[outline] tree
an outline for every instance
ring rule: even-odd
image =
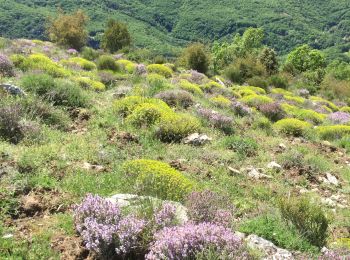
[[[123,48],[131,45],[131,37],[130,35],[126,24],[125,24],[112,19],[108,21],[106,32],[105,30],[102,40],[102,46],[105,50],[109,50],[111,52],[115,52]]]
[[[326,65],[326,63],[324,55],[321,51],[313,49],[308,45],[305,44],[295,49],[288,55],[286,65],[295,69],[298,73],[309,71],[315,71],[319,69],[324,69]]]
[[[265,47],[262,51],[260,55],[259,54],[259,59],[260,63],[264,65],[266,72],[271,75],[276,73],[278,70],[278,63],[277,56],[276,52],[272,49],[267,47]]]
[[[56,19],[50,19],[47,25],[47,32],[50,40],[64,46],[72,48],[79,50],[87,43],[88,33],[86,29],[86,26],[89,19],[83,11],[79,10],[74,13],[70,14],[65,14],[61,11]]]
[[[194,43],[185,49],[184,54],[187,66],[191,69],[197,70],[198,72],[205,73],[208,71],[209,63],[209,57],[208,53],[207,53],[204,45],[200,43]]]

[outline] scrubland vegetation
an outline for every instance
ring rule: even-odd
[[[277,55],[276,51],[264,44],[265,34],[262,28],[250,28],[226,42],[209,44],[194,43],[184,48],[178,56],[170,59],[159,54],[142,53],[132,47],[133,36],[125,24],[112,20],[108,22],[103,39],[103,50],[88,47],[87,35],[88,17],[81,11],[71,15],[63,14],[49,22],[47,32],[51,41],[0,38],[0,259],[259,259],[283,252],[291,259],[348,259],[350,247],[350,183],[350,64],[342,60],[327,61],[324,53],[305,44],[296,47],[284,58]],[[251,245],[252,234],[270,241],[279,248],[278,252],[267,252]],[[114,199],[116,195],[132,200]]]

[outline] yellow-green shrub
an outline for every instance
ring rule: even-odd
[[[279,94],[292,96],[293,94],[293,93],[284,89],[280,88],[275,88],[271,90],[271,93],[275,94]]]
[[[10,59],[13,63],[16,68],[18,68],[23,71],[27,71],[29,69],[30,65],[28,60],[25,56],[18,54],[14,54],[10,56]]]
[[[163,117],[158,126],[157,130],[156,135],[161,141],[166,142],[178,142],[192,133],[199,132],[201,126],[200,121],[196,118],[187,114],[176,114],[164,117]]]
[[[235,93],[236,93],[240,96],[243,97],[252,95],[256,95],[256,94],[253,90],[249,89],[238,89],[240,90],[236,90]]]
[[[261,105],[266,104],[272,103],[275,101],[269,97],[255,94],[256,95],[249,95],[244,97],[240,99],[240,101],[248,105],[253,107],[257,107]]]
[[[288,119],[284,119],[280,120],[274,124],[274,128],[278,131],[287,135],[297,136],[301,136],[305,135],[307,131],[311,129],[311,124],[307,122],[292,118],[286,118]]]
[[[82,87],[87,89],[91,89],[97,91],[103,91],[106,89],[105,85],[101,82],[93,80],[87,77],[77,77],[72,79]]]
[[[123,70],[131,74],[134,73],[134,72],[136,68],[136,64],[131,61],[127,60],[117,60],[116,63],[120,65]]]
[[[304,104],[305,100],[304,98],[296,96],[286,95],[284,97],[285,100],[294,102],[300,104]]]
[[[204,92],[211,93],[215,92],[215,91],[224,89],[224,87],[220,84],[212,80],[209,81],[209,82],[205,84],[200,86],[200,87]]]
[[[68,66],[75,65],[75,64],[79,66],[84,70],[85,70],[89,71],[94,70],[98,67],[95,65],[96,64],[92,62],[80,57],[73,57],[69,59],[61,61],[62,64]]]
[[[181,173],[167,164],[159,161],[140,159],[142,160],[136,160],[128,161],[123,164],[122,169],[126,176],[134,185],[134,187],[139,194],[153,196],[166,200],[181,201],[194,189],[194,183],[187,178]]]
[[[350,113],[350,107],[346,106],[347,107],[343,107],[339,110],[342,112],[345,112]]]
[[[147,68],[148,73],[156,73],[164,76],[165,77],[169,78],[171,77],[173,72],[172,71],[170,68],[164,65],[160,64],[150,64],[152,65],[148,65]]]
[[[327,139],[331,140],[340,139],[345,136],[348,135],[350,135],[350,126],[344,125],[334,125],[332,126],[321,126],[316,128],[316,132],[321,139]]]
[[[318,113],[318,112],[312,110],[299,108],[288,104],[283,104],[281,105],[283,109],[287,114],[292,116],[298,119],[307,121],[311,122],[315,124],[320,124],[325,120],[326,116],[326,115]]]
[[[151,97],[152,96],[160,92],[161,91],[166,90],[172,88],[172,85],[168,83],[167,79],[161,75],[152,73],[147,75],[146,79],[148,83],[149,87],[148,93]]]
[[[41,70],[54,77],[65,77],[69,76],[70,73],[61,66],[46,56],[42,54],[32,54],[23,62],[28,64],[24,65],[31,69],[37,69]]]
[[[263,88],[251,86],[241,86],[237,88],[239,89],[237,90],[250,90],[256,93],[257,94],[265,95],[266,93],[266,92]]]
[[[134,126],[140,127],[143,126],[149,126],[153,125],[157,123],[161,120],[162,117],[167,116],[171,116],[175,114],[171,109],[170,107],[163,107],[155,104],[149,103],[144,103],[139,105],[138,105],[130,115],[126,118],[126,122]]]
[[[210,99],[211,103],[212,101],[216,106],[221,107],[221,108],[230,107],[231,103],[231,101],[227,98],[221,95],[211,98]]]
[[[168,109],[169,107],[166,103],[159,99],[151,98],[147,98],[139,96],[129,96],[117,101],[116,100],[115,106],[116,112],[124,116],[127,116],[134,111],[137,106],[144,103],[149,103],[154,104],[165,109]]]
[[[201,95],[203,95],[203,91],[200,89],[199,85],[192,83],[188,82],[190,81],[184,80],[180,80],[180,81],[179,85],[181,89],[185,90],[194,94]]]

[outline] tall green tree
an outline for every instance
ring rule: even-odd
[[[264,65],[266,72],[271,75],[276,73],[278,70],[278,63],[277,56],[276,52],[272,49],[267,47],[265,47],[262,51],[259,56],[259,60],[262,65]]]
[[[191,69],[197,70],[197,71],[202,73],[206,73],[208,70],[210,59],[208,54],[204,45],[200,43],[195,43],[186,48],[183,55],[185,59],[187,67]]]
[[[125,47],[127,47],[131,45],[131,37],[126,24],[119,22],[115,20],[112,19],[108,21],[106,30],[105,31],[102,40],[102,48],[111,52],[115,52]]]

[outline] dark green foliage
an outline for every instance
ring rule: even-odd
[[[235,83],[243,84],[246,80],[255,76],[262,76],[265,74],[265,70],[263,66],[252,57],[248,57],[246,58],[241,58],[237,59],[234,63],[227,68],[224,73],[227,79],[228,79]]]
[[[278,70],[278,66],[279,66],[276,53],[273,49],[265,47],[262,51],[259,56],[259,60],[261,64],[263,64],[268,74],[275,74]]]
[[[229,149],[231,149],[236,152],[239,156],[243,158],[253,156],[257,154],[258,148],[259,147],[255,140],[251,138],[245,138],[237,136],[231,136],[226,138],[225,137],[224,142],[225,146]]]
[[[317,248],[310,244],[305,238],[301,237],[296,230],[286,225],[281,218],[274,215],[264,215],[247,221],[240,226],[239,231],[250,234],[255,234],[264,238],[272,242],[277,246],[283,248],[300,251],[316,252]]]
[[[269,84],[277,88],[287,89],[288,85],[288,81],[285,77],[278,75],[272,75],[269,79]]]
[[[126,47],[130,46],[131,42],[131,37],[130,35],[126,24],[125,24],[112,19],[108,21],[107,27],[102,38],[102,42],[101,43],[102,47],[106,50],[108,50],[111,52],[115,52],[125,47]]]
[[[100,56],[97,62],[97,66],[99,70],[105,70],[118,71],[121,69],[115,61],[113,57],[106,55],[102,55],[104,56]]]
[[[315,204],[310,202],[308,198],[302,197],[304,198],[298,198],[282,199],[279,204],[280,209],[282,217],[288,222],[292,224],[300,233],[303,236],[312,244],[318,247],[321,247],[325,245],[328,234],[328,226],[329,222],[324,212],[321,207]]]
[[[268,87],[268,82],[265,78],[257,76],[255,76],[247,80],[248,85],[256,87],[258,87],[262,88],[266,90]]]
[[[209,57],[204,45],[199,43],[196,43],[191,45],[185,50],[184,55],[187,67],[190,69],[197,70],[198,72],[205,73],[207,72],[209,65]]]
[[[81,56],[85,59],[92,61],[96,59],[99,55],[98,51],[95,50],[89,47],[84,47],[81,52]]]

